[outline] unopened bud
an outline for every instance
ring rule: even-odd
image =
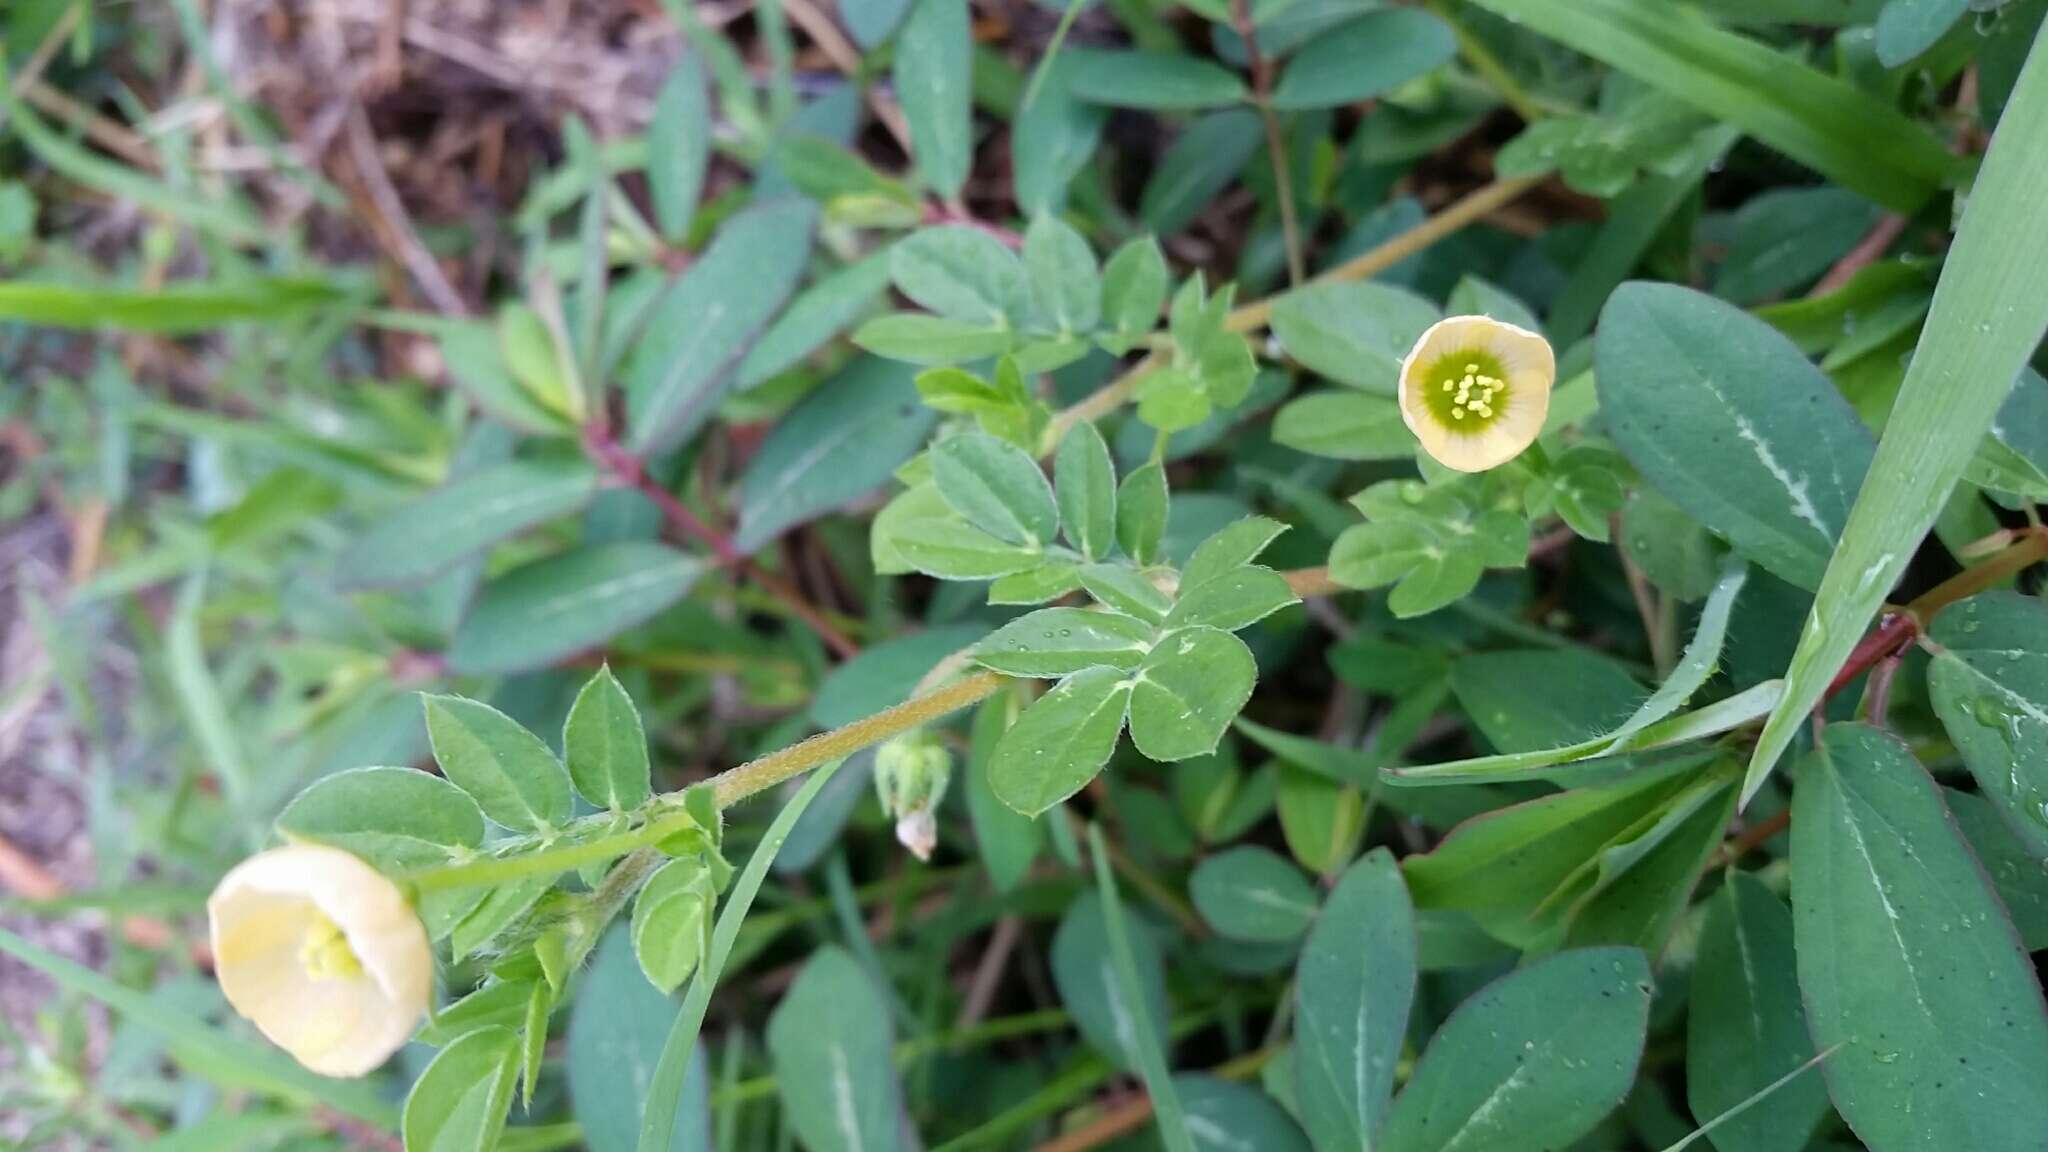
[[[895,820],[898,840],[921,860],[928,859],[937,841],[935,812],[948,787],[953,757],[936,736],[921,730],[887,740],[877,751],[875,777],[877,795],[886,813]]]

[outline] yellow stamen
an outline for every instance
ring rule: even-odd
[[[315,981],[352,978],[362,975],[362,966],[340,928],[325,916],[316,913],[313,924],[308,928],[300,946],[299,959],[306,974]]]

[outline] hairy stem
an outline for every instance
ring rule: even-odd
[[[650,474],[643,459],[626,448],[601,426],[593,425],[585,433],[584,444],[587,455],[616,480],[635,489],[655,504],[671,528],[709,548],[720,565],[742,573],[790,614],[813,632],[842,659],[849,659],[861,650],[792,584],[765,569],[737,549],[726,535],[703,520]]]
[[[710,780],[719,808],[725,808],[805,772],[984,700],[1009,681],[1007,677],[983,671],[832,731],[826,732],[723,772]]]

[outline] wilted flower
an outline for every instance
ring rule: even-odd
[[[878,796],[886,812],[895,819],[898,840],[921,860],[928,859],[937,842],[935,811],[948,786],[951,768],[951,755],[937,737],[921,729],[889,740],[877,750],[875,780]]]
[[[209,898],[208,909],[217,978],[229,1003],[271,1040],[312,1071],[329,1076],[361,1076],[374,1069],[406,1041],[427,1008],[432,976],[431,950],[420,921],[396,885],[359,858],[334,848],[300,843],[259,853],[230,870]]]
[[[1483,471],[1515,458],[1537,439],[1544,424],[1556,368],[1554,352],[1543,336],[1484,316],[1447,317],[1424,332],[1401,365],[1399,403],[1404,420],[1429,455],[1450,469],[1467,472]]]

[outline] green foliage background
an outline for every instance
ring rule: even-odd
[[[351,80],[312,77],[325,120],[268,102],[247,63],[299,14],[178,0],[160,10],[24,0],[0,12],[0,542],[12,559],[0,708],[0,799],[64,793],[86,816],[47,859],[0,839],[6,976],[0,1139],[35,1148],[914,1152],[998,1148],[1328,1152],[2035,1150],[2048,1147],[2048,614],[2035,590],[2047,486],[2048,79],[2041,0],[1107,0],[1056,7],[960,0],[762,0],[735,6],[506,5],[488,16],[615,51],[659,41],[657,76],[604,116],[525,112],[511,199],[449,215],[423,198],[414,119],[471,127],[390,95],[457,64],[529,95],[548,87],[449,53],[453,5],[386,29],[334,12]],[[437,947],[437,1006],[414,1042],[365,1082],[324,1080],[263,1045],[207,980],[203,896],[240,857],[285,838],[346,848],[402,884]],[[1402,359],[1428,327],[1476,314],[1547,335],[1560,367],[1539,442],[1482,475],[1420,455],[1397,402]],[[48,865],[83,854],[90,882],[66,885]]]

